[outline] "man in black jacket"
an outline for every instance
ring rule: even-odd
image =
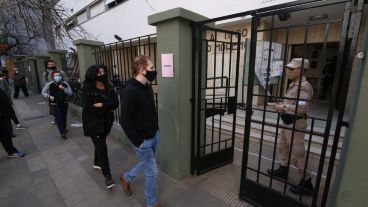
[[[16,73],[14,77],[14,93],[13,97],[16,98],[20,97],[19,96],[19,92],[21,88],[23,92],[23,93],[27,98],[29,95],[27,88],[27,80],[25,76],[23,74],[19,73],[19,71],[16,67],[15,69],[15,73]]]
[[[8,157],[11,158],[24,157],[25,153],[18,151],[13,145],[11,135],[11,115],[12,107],[7,96],[4,91],[0,88],[0,140],[2,145],[8,154]]]
[[[120,175],[120,180],[122,184],[124,191],[128,196],[133,195],[129,184],[138,173],[144,172],[145,180],[145,193],[147,206],[152,207],[162,207],[162,205],[158,203],[156,195],[156,182],[158,173],[155,155],[160,136],[158,131],[157,114],[153,96],[153,91],[150,83],[156,78],[157,72],[151,60],[148,56],[139,56],[135,58],[133,65],[133,78],[128,80],[122,94],[121,101],[121,125],[124,131],[131,142],[140,162],[129,171]]]

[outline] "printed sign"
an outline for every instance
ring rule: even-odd
[[[166,77],[170,78],[174,77],[173,66],[173,55],[172,53],[170,54],[161,54],[162,70],[162,77]]]

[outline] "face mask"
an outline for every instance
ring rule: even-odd
[[[156,70],[152,71],[150,71],[146,70],[146,75],[145,76],[148,81],[151,82],[154,80],[155,80],[155,79],[157,75],[157,71]]]
[[[60,76],[55,76],[54,79],[56,82],[60,82],[62,79],[62,77]]]
[[[102,74],[104,75],[97,76],[96,79],[96,80],[100,82],[104,82],[106,79],[106,74]]]

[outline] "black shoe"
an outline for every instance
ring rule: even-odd
[[[14,134],[12,134],[11,137],[14,138],[17,136]]]
[[[61,138],[66,139],[67,139],[67,137],[65,133],[62,133],[61,136]]]
[[[286,179],[287,176],[289,171],[289,167],[285,166],[280,166],[279,168],[273,171],[271,169],[267,169],[269,170],[267,171],[270,176],[275,177],[282,179]]]
[[[301,182],[297,185],[293,185],[290,187],[290,191],[295,194],[300,195],[313,195],[314,191],[314,188],[310,178],[307,180],[301,180]]]
[[[107,175],[109,176],[105,176],[105,185],[107,189],[109,189],[115,186],[115,184],[111,177],[111,175]]]

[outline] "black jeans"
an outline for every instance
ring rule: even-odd
[[[0,120],[0,140],[3,147],[8,154],[9,155],[10,155],[18,151],[13,145],[11,134],[11,128],[9,128],[9,126],[11,127],[11,121],[10,119],[8,120]]]
[[[97,137],[96,136],[92,137],[91,138],[95,147],[95,153],[94,164],[100,166],[102,169],[102,174],[105,176],[109,175],[111,176],[110,168],[109,164],[108,153],[106,142],[106,136],[108,135],[101,135]]]
[[[59,130],[60,134],[62,134],[66,133],[66,125],[67,117],[68,103],[64,103],[60,105],[56,105],[54,108],[54,111],[55,121]]]
[[[23,94],[27,97],[29,96],[28,91],[26,86],[14,86],[15,90],[13,97],[16,98],[20,97],[19,96],[20,87],[21,89],[22,87]]]

